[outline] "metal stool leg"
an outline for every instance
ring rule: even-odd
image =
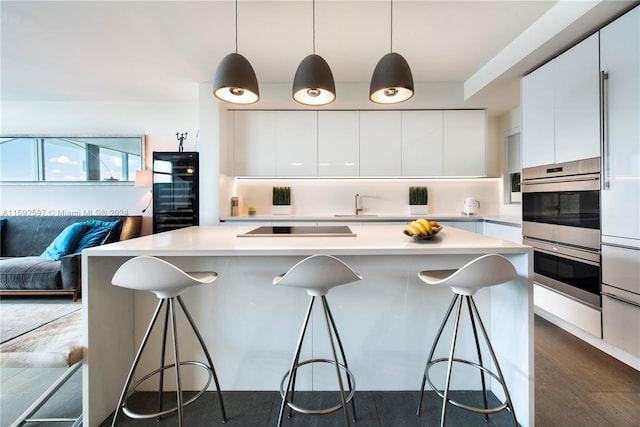
[[[336,371],[340,390],[343,409],[344,410],[346,426],[350,427],[350,422],[349,418],[348,407],[346,399],[342,377],[340,370],[339,362],[331,329],[330,323],[330,315],[326,298],[323,294],[322,299],[325,319],[330,342],[335,363]]]
[[[449,358],[448,363],[445,387],[444,392],[441,420],[440,426],[443,427],[445,426],[447,408],[449,399],[450,385],[451,375],[454,359],[455,348],[456,344],[459,324],[462,307],[463,299],[459,297],[456,313],[456,320],[454,324],[454,328]]]
[[[342,357],[343,362],[345,367],[348,369],[347,359],[343,347],[342,342],[340,337],[328,303],[326,305],[326,309],[329,316],[333,330],[335,334]],[[355,399],[352,399],[351,401],[353,416],[353,423],[357,422],[356,410],[355,405]],[[349,375],[347,375],[347,383],[350,391],[353,389],[352,381]]]
[[[115,427],[118,415],[122,407],[136,368],[139,362],[142,353],[148,341],[151,332],[164,302],[161,298],[158,303],[149,325],[134,359],[127,377],[113,417],[112,423],[112,427]]]
[[[160,366],[165,366],[166,346],[169,317],[169,309],[168,304],[165,308],[165,314],[164,321],[162,338],[161,355]],[[159,374],[158,403],[158,413],[162,413],[163,409],[164,373],[162,369]],[[161,419],[160,415],[157,420],[158,421],[162,420]]]
[[[476,307],[474,299],[470,296],[471,305],[476,316],[477,317],[480,328],[485,339],[489,350],[497,371],[499,379],[502,384],[504,390],[507,406],[511,413],[513,422],[515,427],[519,426],[518,425],[514,407],[512,402],[510,396],[506,383],[496,356],[494,350],[490,341],[484,325],[480,317],[477,307]]]
[[[472,310],[470,301],[472,297],[468,296],[464,296],[467,301],[467,306],[471,323],[476,346],[477,353],[480,366],[484,366],[482,358],[480,345],[477,332],[476,324]],[[486,386],[485,377],[485,372],[482,370],[480,370],[480,375],[483,394],[483,399],[484,409],[487,410],[488,408],[488,402]],[[485,421],[489,423],[489,414],[485,412]]]
[[[427,379],[427,371],[428,367],[432,362],[434,353],[443,331],[449,319],[453,309],[456,301],[459,296],[455,293],[454,295],[444,317],[431,348],[427,361],[423,375],[418,406],[416,413],[416,415],[420,415],[421,408],[423,400],[424,391]]]
[[[294,373],[299,360],[299,358],[305,334],[309,321],[313,306],[315,301],[315,297],[312,297],[310,301],[304,321],[301,331],[296,349],[289,373],[289,377],[286,389],[285,389],[279,414],[278,421],[278,427],[282,425],[283,418],[285,406],[287,405],[287,397],[291,388],[294,377]]]
[[[176,388],[177,404],[178,426],[182,427],[184,423],[184,416],[183,412],[184,408],[184,404],[182,390],[181,376],[180,372],[181,368],[180,363],[177,327],[175,315],[175,309],[174,305],[175,301],[175,297],[169,298],[169,305],[171,313],[171,326],[173,338],[173,345],[176,374]]]
[[[176,297],[199,342],[204,352],[212,372],[218,396],[222,414],[222,421],[226,423],[227,418],[219,382],[216,373],[211,356],[198,329],[180,295]]]

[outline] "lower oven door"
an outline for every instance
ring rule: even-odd
[[[601,309],[600,280],[600,257],[599,253],[537,241],[532,239],[523,239],[523,243],[534,246],[534,281],[542,285],[552,289],[580,302],[598,309]]]

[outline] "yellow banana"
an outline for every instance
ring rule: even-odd
[[[411,224],[420,230],[420,234],[428,234],[428,230],[424,225],[417,221],[413,221]]]
[[[425,229],[425,233],[429,235],[433,233],[432,224],[431,226],[430,222],[423,218],[420,218],[415,221],[419,224]]]
[[[417,235],[421,234],[421,230],[413,224],[408,224],[405,228],[406,231],[409,232],[410,235]]]

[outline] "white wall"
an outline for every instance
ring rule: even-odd
[[[156,151],[177,151],[176,132],[189,132],[188,138],[184,146],[185,151],[197,151],[198,117],[199,106],[196,102],[2,102],[0,134],[88,134],[92,135],[111,134],[146,134],[146,164],[149,169],[151,165],[151,152]],[[126,212],[130,215],[138,215],[150,200],[148,190],[125,183],[92,185],[86,183],[70,184],[4,184],[0,185],[0,214],[10,214],[18,210],[33,209],[59,214],[69,211],[87,211]],[[151,232],[150,209],[148,209],[143,226],[143,232]]]

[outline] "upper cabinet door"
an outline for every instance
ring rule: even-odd
[[[525,168],[554,163],[555,159],[554,110],[554,79],[553,62],[549,62],[523,78],[521,84],[521,98],[522,161],[522,167]]]
[[[239,176],[270,177],[276,176],[276,111],[234,111],[234,175]]]
[[[360,111],[360,176],[387,176],[392,177],[401,175],[401,111]]]
[[[402,111],[402,176],[442,176],[444,172],[443,152],[443,111]]]
[[[276,117],[277,122],[276,137],[276,175],[282,177],[302,177],[317,176],[317,111],[278,111]]]
[[[605,107],[604,115],[607,132],[603,150],[603,168],[602,175],[606,186],[601,193],[602,207],[602,235],[636,240],[635,245],[640,245],[640,7],[637,7],[601,30],[600,36],[601,50],[601,70],[609,74],[605,84]]]
[[[486,115],[484,110],[455,110],[444,112],[444,176],[486,176]]]
[[[599,35],[596,33],[578,44],[554,60],[554,94],[555,116],[555,163],[559,163],[595,157],[600,157],[600,113],[599,90]]]
[[[318,176],[328,177],[335,176],[359,176],[359,111],[318,111]]]

